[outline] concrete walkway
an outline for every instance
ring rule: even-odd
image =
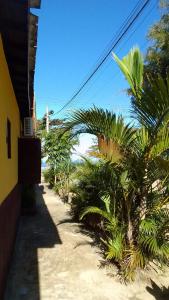
[[[69,214],[69,206],[63,204],[59,198],[44,184],[37,189],[38,211],[37,215],[32,217],[22,217],[12,264],[8,282],[5,300],[97,300],[158,300],[169,299],[169,279],[165,276],[153,277],[153,281],[151,282],[138,279],[137,283],[126,285],[120,283],[117,277],[112,277],[113,270],[105,267],[100,268],[103,259],[99,250],[95,245],[90,235],[78,224],[72,223]],[[161,288],[162,284],[165,287]]]

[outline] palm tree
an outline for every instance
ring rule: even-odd
[[[126,57],[121,60],[114,54],[113,55],[115,60],[119,66],[129,84],[131,90],[133,95],[131,103],[132,105],[132,114],[142,126],[138,136],[139,142],[144,149],[143,157],[144,163],[145,178],[147,178],[147,173],[150,166],[155,163],[159,165],[161,168],[169,166],[168,159],[167,161],[164,159],[165,155],[168,150],[169,146],[169,132],[168,128],[169,122],[169,73],[165,82],[160,75],[156,78],[146,78],[149,85],[149,91],[144,92],[143,79],[143,59],[141,54],[138,48],[133,48]],[[141,206],[146,208],[145,197],[142,197],[142,204]],[[142,193],[146,193],[145,189]]]
[[[143,58],[138,48],[133,48],[126,57],[121,60],[113,53],[114,58],[123,73],[129,84],[130,89],[132,110],[132,117],[136,119],[140,126],[136,129],[130,124],[126,124],[122,116],[118,117],[113,113],[96,107],[86,110],[81,109],[73,114],[70,120],[68,127],[74,129],[75,134],[85,133],[83,132],[94,134],[98,140],[98,147],[100,154],[100,158],[110,165],[117,183],[114,187],[114,195],[109,198],[115,205],[116,218],[123,229],[120,236],[124,238],[118,238],[118,246],[123,241],[124,249],[121,253],[119,260],[126,276],[132,275],[136,267],[143,267],[152,259],[157,259],[164,263],[169,256],[169,245],[168,236],[169,216],[166,205],[169,201],[167,184],[169,184],[168,176],[169,166],[169,162],[167,156],[169,149],[169,78],[165,81],[160,77],[153,79],[148,79],[149,85],[149,92],[144,92],[143,75]],[[82,218],[88,213],[93,213],[102,214],[103,218],[111,223],[106,214],[102,212],[96,207],[88,207],[82,214]],[[109,233],[107,248],[111,250],[117,242],[117,235],[113,235]],[[114,205],[109,205],[109,214],[112,216]],[[160,219],[163,220],[163,235],[161,234]]]

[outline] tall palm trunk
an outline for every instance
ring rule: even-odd
[[[127,243],[129,246],[130,248],[134,243],[133,232],[134,228],[133,223],[131,219],[131,208],[130,203],[128,198],[124,196],[124,200],[123,204],[124,202],[123,209],[123,215],[125,224],[127,224],[127,228],[126,235]]]
[[[133,228],[134,230],[133,224],[131,220],[130,216],[128,213],[128,217],[127,230],[127,240],[130,247],[133,246],[134,242],[133,233]]]
[[[143,186],[141,188],[141,193],[140,208],[140,219],[143,220],[145,219],[147,207],[147,187],[145,182],[147,179],[147,166],[148,168],[147,164],[149,163],[146,163],[145,172],[145,174],[143,178]]]
[[[56,163],[55,162],[54,173],[54,183],[56,186],[57,180],[56,167]]]
[[[140,220],[144,220],[146,215],[147,205],[146,197],[144,196],[143,196],[140,203]]]

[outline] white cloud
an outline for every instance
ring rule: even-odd
[[[79,145],[75,146],[75,150],[73,152],[72,156],[72,160],[75,160],[80,159],[80,155],[85,155],[87,151],[94,143],[95,136],[90,134],[81,134],[79,140]]]

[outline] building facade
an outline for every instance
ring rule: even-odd
[[[40,0],[34,0],[30,1],[26,0],[0,0],[0,299],[3,299],[3,295],[16,234],[18,220],[20,213],[22,184],[35,184],[40,182],[40,141],[36,138],[31,126],[34,113],[33,109],[34,105],[34,101],[33,97],[34,93],[34,75],[37,40],[37,31],[38,17],[29,12],[31,8],[40,8]],[[29,128],[25,129],[25,123]]]

